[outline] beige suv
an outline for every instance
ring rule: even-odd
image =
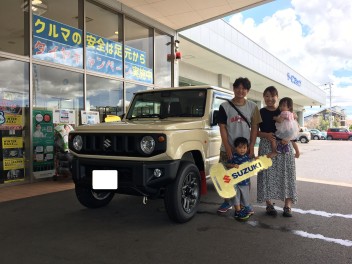
[[[164,199],[167,215],[174,221],[182,223],[191,219],[197,211],[201,194],[206,193],[206,177],[209,173],[210,166],[218,162],[221,139],[217,119],[219,105],[227,99],[231,99],[233,95],[232,91],[210,86],[187,86],[144,91],[136,93],[124,118],[119,122],[80,126],[69,135],[69,143],[70,151],[74,155],[72,171],[76,194],[80,203],[89,208],[95,208],[107,205],[111,200],[115,193],[142,196],[145,203],[147,198],[153,199],[160,198]]]

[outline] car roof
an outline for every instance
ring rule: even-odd
[[[228,89],[223,88],[209,85],[200,85],[196,86],[182,86],[176,87],[158,88],[150,90],[145,90],[136,92],[135,94],[144,93],[146,93],[158,91],[165,91],[170,90],[168,91],[177,90],[181,90],[179,89],[185,90],[204,89],[211,89],[227,93],[233,95],[233,91]]]

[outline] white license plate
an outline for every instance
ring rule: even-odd
[[[116,190],[118,187],[118,171],[116,170],[93,170],[92,173],[92,181],[93,189],[96,190]]]

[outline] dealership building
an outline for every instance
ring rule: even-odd
[[[0,131],[1,138],[0,155],[0,187],[37,181],[57,175],[55,141],[66,137],[68,131],[79,125],[86,124],[92,116],[95,122],[103,122],[106,115],[123,115],[135,91],[166,87],[203,84],[232,89],[232,82],[239,77],[248,77],[252,84],[248,99],[257,103],[259,107],[263,106],[262,94],[265,88],[272,85],[278,89],[280,96],[292,97],[299,122],[303,123],[304,106],[323,105],[326,97],[325,92],[235,29],[221,18],[240,11],[270,2],[257,0],[244,1],[230,0],[207,1],[201,0],[121,0],[2,0],[0,23]]]

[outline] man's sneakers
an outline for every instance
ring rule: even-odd
[[[219,213],[225,213],[229,210],[232,209],[232,205],[230,204],[226,201],[224,202],[222,203],[224,204],[221,204],[217,211]]]
[[[239,221],[246,221],[248,220],[250,216],[249,212],[245,209],[244,208],[239,211],[235,211],[234,216],[235,219]]]

